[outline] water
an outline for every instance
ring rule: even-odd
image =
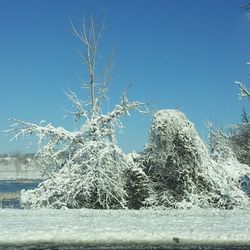
[[[31,189],[36,188],[41,181],[42,180],[0,180],[0,193],[11,193],[20,191],[23,189]]]
[[[5,208],[21,208],[20,199],[20,194],[21,190],[26,189],[24,190],[32,189],[36,188],[41,181],[42,180],[0,180],[0,207]]]

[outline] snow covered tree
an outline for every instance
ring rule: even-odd
[[[230,146],[232,149],[239,162],[246,164],[250,166],[250,124],[249,120],[247,123],[247,116],[244,116],[244,121],[243,121],[239,124],[234,125],[230,126],[228,138],[230,143]]]
[[[222,181],[225,191],[224,197],[233,202],[231,206],[249,204],[249,200],[245,197],[250,196],[250,168],[242,159],[238,159],[238,152],[233,145],[232,140],[232,134],[225,133],[220,129],[215,128],[212,124],[209,124],[209,135],[211,155],[214,161],[218,168],[218,171],[223,178]],[[244,191],[245,195],[241,192]]]
[[[229,138],[231,147],[237,158],[241,163],[248,164],[250,167],[250,126],[249,117],[244,108],[243,109],[241,123],[236,125],[230,126],[229,134]],[[240,81],[238,81],[234,82],[239,86],[240,91],[239,96],[242,98],[250,98],[250,91],[247,87],[245,83]],[[246,5],[247,9],[249,9],[249,5],[250,4]],[[248,61],[247,64],[250,64]]]
[[[29,208],[43,207],[52,208],[60,208],[64,207],[71,208],[126,208],[128,196],[125,188],[127,170],[133,168],[133,164],[117,145],[115,137],[115,128],[121,124],[120,118],[124,116],[129,115],[132,110],[137,110],[140,112],[147,112],[147,108],[144,103],[136,101],[130,102],[125,92],[122,96],[119,104],[115,105],[113,111],[104,114],[102,108],[102,101],[106,98],[111,71],[113,67],[113,53],[107,62],[104,68],[102,76],[97,75],[99,41],[101,37],[103,26],[97,29],[92,18],[88,24],[84,18],[81,31],[78,31],[72,24],[74,33],[80,40],[83,46],[82,52],[80,53],[88,72],[88,78],[83,87],[88,89],[89,93],[89,99],[85,100],[81,100],[73,91],[66,94],[76,108],[76,112],[72,112],[76,120],[84,121],[78,131],[68,131],[61,127],[55,127],[50,124],[43,126],[15,119],[11,119],[13,123],[11,129],[7,131],[15,133],[12,139],[17,139],[21,136],[29,136],[32,134],[38,135],[38,141],[39,149],[36,155],[37,160],[44,172],[45,179],[35,190],[22,191],[21,196],[21,201],[23,206]]]

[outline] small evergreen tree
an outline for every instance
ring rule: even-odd
[[[250,166],[250,125],[249,118],[247,114],[243,108],[241,123],[230,127],[229,136],[230,145],[234,153],[237,158],[241,163],[246,164]]]
[[[152,184],[143,167],[142,162],[143,156],[139,154],[133,153],[132,153],[128,156],[132,158],[132,160],[133,164],[130,165],[131,167],[127,169],[126,174],[126,184],[125,184],[127,195],[128,193],[128,201],[127,205],[129,209],[139,209],[146,206],[149,206],[147,200],[150,196],[151,188],[151,184]]]
[[[230,127],[229,136],[230,144],[233,151],[238,160],[242,163],[247,164],[250,166],[250,126],[249,117],[244,108],[241,117],[241,123]],[[234,82],[239,86],[239,90],[240,90],[239,96],[242,98],[250,98],[250,91],[249,89],[244,82],[238,81]],[[248,4],[243,8],[249,9],[249,4]],[[250,64],[249,62],[246,64]]]

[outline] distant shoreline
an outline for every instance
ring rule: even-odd
[[[17,155],[12,155],[8,156],[4,155],[0,156],[0,181],[3,180],[14,180],[18,179],[20,183],[21,182],[28,182],[28,180],[32,180],[42,179],[42,176],[41,169],[37,163],[34,158],[34,155],[29,154],[25,155],[26,154],[19,154],[21,155],[15,154]]]
[[[16,179],[0,180],[0,208],[17,208],[15,209],[21,208],[20,200],[21,196],[21,190],[33,189],[37,187],[42,180],[43,179],[27,179],[23,178],[25,179]]]
[[[43,179],[39,179],[41,178],[37,179],[26,178],[22,178],[18,179],[20,178],[6,179],[1,179],[1,176],[0,179],[0,184],[2,183],[17,184],[27,184],[36,182],[40,182],[44,180]],[[0,192],[1,194],[1,189]]]

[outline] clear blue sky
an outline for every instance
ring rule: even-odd
[[[116,67],[110,87],[110,101],[111,105],[117,102],[122,91],[128,84],[133,83],[130,93],[131,99],[154,100],[155,109],[172,108],[181,109],[194,124],[202,136],[206,135],[205,121],[212,121],[219,125],[238,123],[243,105],[250,112],[250,102],[239,100],[237,87],[234,83],[235,80],[248,80],[250,69],[245,63],[250,59],[250,15],[239,7],[248,0],[109,0],[11,0],[0,0],[0,130],[8,129],[8,118],[15,117],[37,123],[44,119],[56,126],[63,126],[71,130],[75,126],[72,118],[63,118],[64,109],[72,109],[63,91],[69,89],[76,91],[81,96],[79,76],[84,77],[82,63],[77,53],[80,45],[72,33],[70,18],[77,27],[83,16],[91,14],[98,20],[104,17],[106,26],[101,45],[101,55],[105,56],[115,46],[119,51],[116,61]],[[118,140],[121,147],[127,152],[134,150],[142,150],[146,140],[151,117],[134,116],[125,120],[123,124],[127,127],[122,134],[118,134]],[[26,140],[9,143],[10,136],[0,132],[0,153],[19,150],[24,152],[34,150],[34,147],[26,148]]]

